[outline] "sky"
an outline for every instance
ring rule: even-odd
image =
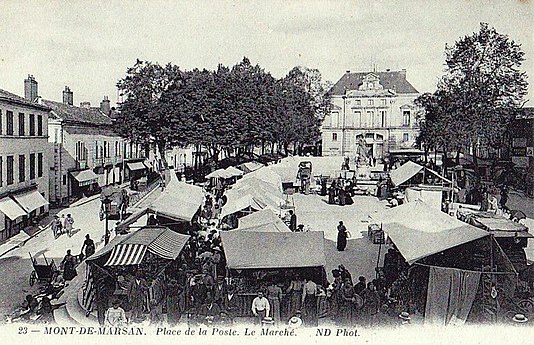
[[[522,45],[526,60],[523,66],[528,75],[530,83],[534,85],[534,0],[468,1],[464,0],[344,1],[254,1],[185,1],[47,0],[0,0],[0,88],[23,95],[23,80],[31,73],[39,83],[39,95],[44,98],[61,101],[63,86],[68,85],[74,93],[74,102],[88,101],[97,106],[105,94],[114,104],[117,99],[116,83],[137,58],[163,64],[171,62],[186,70],[197,68],[215,69],[219,63],[232,66],[245,56],[277,77],[282,77],[296,65],[319,69],[324,79],[335,82],[347,71],[371,71],[376,64],[376,71],[407,69],[407,79],[421,92],[434,91],[437,79],[443,74],[445,44],[452,44],[457,40],[478,30],[480,22],[486,22]],[[534,94],[529,86],[528,105],[534,106]]]

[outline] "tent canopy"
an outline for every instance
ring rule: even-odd
[[[227,262],[228,269],[247,269],[280,268],[324,267],[326,263],[324,251],[324,232],[316,231],[300,233],[286,232],[267,232],[229,231],[220,233]]]
[[[254,178],[261,180],[274,186],[281,191],[281,186],[282,182],[280,176],[268,167],[264,167],[246,175],[241,179],[241,183],[245,183],[245,181],[249,179]]]
[[[243,171],[240,170],[235,167],[231,166],[227,168],[226,167],[225,172],[231,175],[232,176],[242,176],[244,174]]]
[[[226,205],[224,205],[221,214],[221,218],[231,214],[241,211],[249,209],[249,208],[255,211],[263,210],[267,205],[266,203],[251,195],[249,194],[237,199],[229,198],[228,197],[228,201]]]
[[[131,265],[137,265],[142,261],[147,251],[161,258],[171,260],[176,259],[187,242],[190,237],[186,235],[179,234],[165,227],[150,226],[142,228],[135,232],[124,236],[118,235],[106,246],[97,253],[86,260],[93,261],[109,253],[111,253],[104,266]]]
[[[257,162],[251,161],[253,162],[248,162],[240,164],[238,167],[241,170],[246,174],[254,171],[259,169],[265,165],[262,164]]]
[[[384,229],[395,244],[407,262],[411,265],[418,260],[456,246],[482,238],[490,234],[483,230],[456,219],[418,200],[385,211],[383,217]]]
[[[270,209],[264,209],[246,216],[239,219],[239,226],[238,230],[258,231],[263,232],[290,232],[290,230],[284,222]]]
[[[280,223],[271,223],[263,224],[247,227],[240,227],[234,230],[244,231],[261,232],[291,232],[291,231],[282,221],[281,225]]]
[[[228,172],[224,169],[221,168],[221,169],[216,170],[205,176],[207,178],[225,178],[223,179],[234,177],[235,175]]]
[[[397,186],[407,181],[417,174],[422,170],[423,170],[423,166],[420,165],[411,161],[409,161],[404,164],[398,168],[390,172],[390,177],[393,184]]]
[[[140,204],[140,208],[145,208],[147,207],[154,211],[159,212],[171,218],[190,221],[198,210],[204,199],[204,193],[201,187],[178,181],[177,177],[174,173],[170,173],[170,180],[166,188],[158,198],[147,205]]]

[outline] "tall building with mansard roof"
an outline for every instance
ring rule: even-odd
[[[362,72],[352,73],[348,70],[330,90],[332,96],[330,113],[325,117],[322,126],[322,154],[326,156],[339,155],[349,156],[354,155],[357,142],[363,139],[373,157],[380,159],[392,150],[413,147],[418,132],[418,128],[415,117],[416,113],[416,108],[413,102],[420,94],[406,78],[406,70],[396,71],[387,70],[382,72]]]

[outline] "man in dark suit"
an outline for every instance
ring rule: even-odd
[[[238,313],[241,306],[239,298],[235,292],[235,290],[234,286],[230,285],[227,288],[227,292],[224,296],[222,305],[222,309],[225,310],[228,315],[229,318],[233,320],[234,318],[238,316]]]

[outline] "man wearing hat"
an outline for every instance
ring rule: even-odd
[[[232,285],[228,285],[227,290],[227,292],[223,298],[222,306],[223,310],[225,310],[228,315],[228,317],[232,320],[234,319],[238,312],[240,307],[240,303],[239,298],[235,292],[235,287]]]
[[[303,322],[300,311],[296,311],[295,315],[290,318],[288,322],[288,326],[291,328],[297,328],[302,327],[303,323]]]
[[[528,318],[523,314],[515,314],[513,318],[512,319],[513,322],[517,324],[521,324],[526,323],[528,322]]]
[[[221,277],[217,277],[217,282],[213,290],[213,295],[215,303],[216,303],[220,306],[222,306],[223,299],[226,294],[227,287],[225,282],[224,277],[220,276]]]
[[[265,317],[269,316],[270,309],[270,305],[268,300],[264,296],[262,291],[259,291],[256,298],[253,300],[251,308],[252,312],[257,319],[256,321],[260,326],[262,321]]]
[[[399,314],[399,318],[401,321],[401,325],[405,325],[410,324],[410,322],[411,318],[409,313],[407,312],[401,312],[401,314]]]

